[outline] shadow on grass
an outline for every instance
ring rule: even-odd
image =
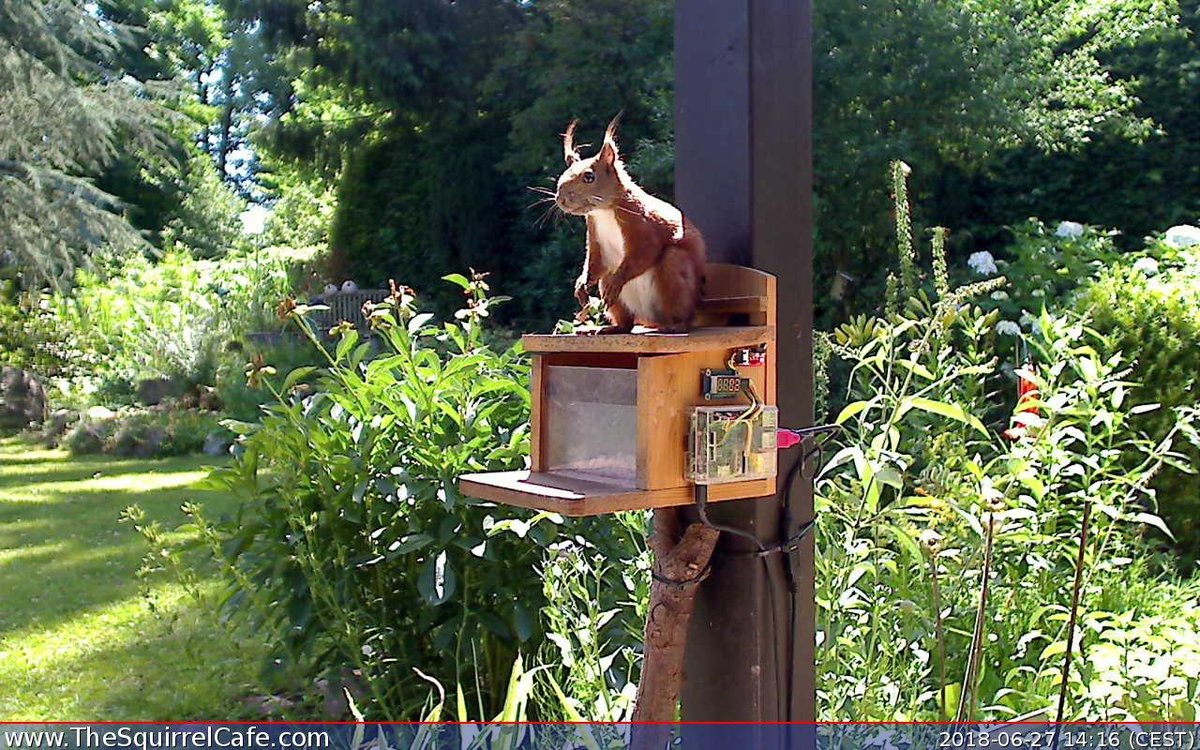
[[[203,456],[193,456],[164,459],[117,459],[105,456],[53,461],[50,469],[45,461],[12,461],[10,456],[0,451],[0,496],[6,491],[53,483],[72,483],[83,482],[100,477],[112,477],[136,475],[152,475],[185,471],[204,471],[214,463],[214,459]],[[14,470],[15,467],[27,467],[31,470]]]
[[[256,672],[264,651],[239,634],[232,638],[229,630],[206,615],[196,613],[199,606],[187,595],[165,604],[153,615],[143,601],[132,602],[133,609],[107,623],[102,637],[85,644],[74,644],[65,655],[39,659],[17,674],[10,694],[0,696],[0,717],[19,720],[130,721],[227,720],[262,718],[242,701],[255,694]],[[96,619],[111,620],[108,615]]]
[[[70,456],[66,454],[45,455],[49,452],[38,451],[25,455],[14,455],[0,452],[0,467],[11,466],[18,466],[34,464],[38,465],[68,463]],[[0,440],[0,449],[14,446],[18,447],[24,444],[11,440]]]
[[[150,461],[89,459],[58,461],[49,471],[44,464],[27,464],[29,471],[11,471],[11,445],[0,446],[0,469],[10,469],[0,479],[0,586],[5,606],[0,607],[0,639],[28,628],[47,629],[109,603],[138,595],[136,573],[146,548],[132,528],[119,524],[119,515],[129,504],[141,504],[149,517],[172,529],[185,520],[178,507],[186,501],[202,502],[216,514],[231,509],[235,500],[221,493],[188,489],[213,459],[194,457]],[[162,487],[149,477],[188,472],[197,475]],[[113,487],[101,480],[120,476],[122,486]],[[99,471],[102,487],[88,487]],[[146,476],[145,489],[138,486],[137,476]],[[36,492],[22,492],[37,483]]]

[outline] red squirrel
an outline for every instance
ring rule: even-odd
[[[608,125],[602,146],[594,157],[583,159],[573,144],[577,120],[569,125],[562,139],[567,168],[557,180],[556,205],[566,213],[587,217],[586,261],[574,289],[576,299],[586,309],[590,289],[596,284],[611,325],[601,328],[598,333],[629,333],[635,323],[650,326],[663,333],[683,333],[691,327],[701,295],[705,264],[705,243],[698,229],[674,206],[650,195],[633,182],[622,163],[614,137],[619,116]]]

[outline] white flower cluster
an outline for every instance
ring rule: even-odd
[[[967,262],[968,266],[979,275],[989,275],[997,273],[998,269],[994,258],[988,251],[977,251],[969,256]]]
[[[1020,325],[1015,322],[1007,320],[1003,320],[998,322],[995,326],[996,333],[1000,335],[1013,336],[1019,336],[1022,332]]]
[[[1200,227],[1188,225],[1177,225],[1168,229],[1165,236],[1165,240],[1167,244],[1175,248],[1182,248],[1200,245]]]
[[[1148,257],[1141,257],[1133,265],[1133,270],[1141,273],[1146,276],[1154,276],[1158,274],[1159,270],[1159,264],[1154,258]]]
[[[1056,236],[1062,238],[1073,239],[1081,237],[1085,230],[1084,226],[1080,223],[1071,221],[1061,221],[1055,232]]]

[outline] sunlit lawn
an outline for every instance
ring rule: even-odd
[[[180,503],[196,499],[214,511],[231,507],[231,497],[188,489],[204,476],[213,458],[195,457],[148,461],[99,457],[78,458],[11,439],[0,440],[0,720],[103,720],[231,718],[244,714],[239,698],[245,697],[260,656],[243,644],[237,644],[177,586],[158,581],[149,592],[156,608],[153,612],[135,574],[146,547],[132,529],[117,522],[121,511],[131,503],[140,504],[149,515],[172,528],[180,522]]]

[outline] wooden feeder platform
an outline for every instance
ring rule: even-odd
[[[769,326],[731,326],[721,327],[699,328],[685,334],[658,333],[652,329],[637,327],[630,334],[594,335],[568,334],[527,334],[521,338],[525,351],[532,354],[560,354],[577,352],[596,353],[627,353],[640,355],[671,354],[740,348],[772,343],[774,339],[774,328]]]
[[[765,405],[776,404],[775,278],[761,271],[725,264],[708,264],[704,296],[694,330],[685,334],[664,334],[645,329],[618,335],[560,334],[529,334],[522,339],[525,350],[532,355],[531,470],[464,475],[459,486],[465,495],[504,504],[577,516],[686,505],[694,503],[694,485],[685,478],[691,412],[695,406],[747,403],[743,401],[705,402],[699,386],[703,370],[726,370],[732,352],[765,346],[765,362],[737,368],[739,374],[750,379]],[[775,478],[709,484],[708,502],[771,496],[775,494]]]

